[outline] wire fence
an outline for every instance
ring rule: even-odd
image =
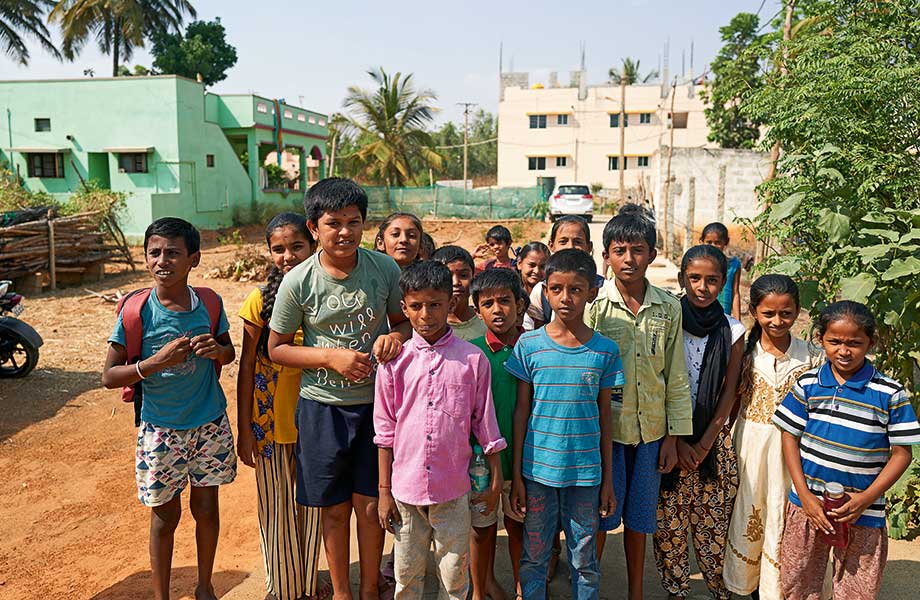
[[[485,188],[467,189],[441,186],[392,188],[365,186],[369,200],[368,215],[373,218],[382,218],[394,212],[407,212],[422,217],[471,219],[504,219],[541,217],[545,201],[539,187],[519,188]]]

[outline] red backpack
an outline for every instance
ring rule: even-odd
[[[152,288],[145,288],[136,290],[126,295],[119,301],[116,310],[122,317],[122,324],[125,335],[125,344],[127,359],[125,364],[129,365],[139,361],[140,357],[143,334],[143,326],[141,316],[141,309],[148,301]],[[216,337],[222,308],[222,301],[219,295],[210,288],[202,287],[193,287],[195,292],[209,314],[211,334]],[[122,388],[122,401],[134,403],[135,425],[139,427],[141,408],[143,399],[141,382],[139,380],[136,384]],[[222,366],[218,361],[214,361],[214,365],[217,376],[220,376]]]

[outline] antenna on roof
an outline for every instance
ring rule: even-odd
[[[585,61],[586,45],[585,41],[580,41],[580,70],[585,72]]]

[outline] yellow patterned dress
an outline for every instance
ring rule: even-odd
[[[794,337],[785,355],[778,358],[763,350],[759,342],[752,353],[752,389],[741,398],[741,407],[734,431],[734,445],[737,457],[739,484],[728,535],[728,544],[723,573],[726,586],[733,593],[747,595],[758,588],[761,600],[782,600],[779,567],[779,551],[785,515],[785,506],[791,483],[783,463],[780,430],[772,424],[773,413],[799,376],[823,362],[823,352],[806,342]]]

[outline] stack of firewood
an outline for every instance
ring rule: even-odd
[[[58,273],[83,273],[89,266],[102,262],[127,264],[134,268],[128,244],[113,216],[97,211],[59,217],[51,211],[36,220],[0,228],[0,279],[12,279],[40,272],[51,274],[52,284]]]

